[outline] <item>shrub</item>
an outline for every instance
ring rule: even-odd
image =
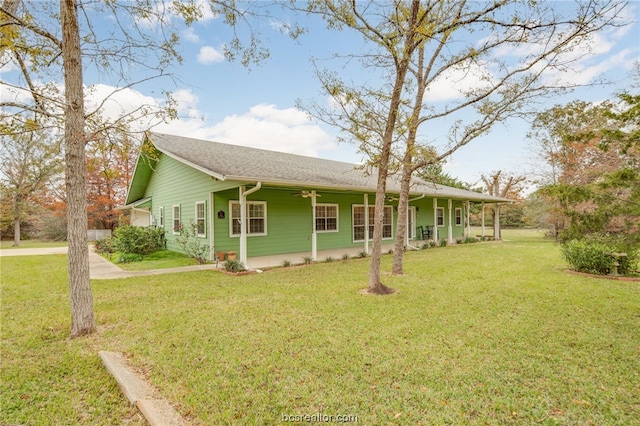
[[[224,267],[225,271],[235,273],[242,272],[246,271],[246,270],[240,260],[235,259],[233,260],[226,260],[224,264]]]
[[[346,253],[342,255],[342,260],[345,261],[349,260],[350,257],[348,253],[347,255]]]
[[[308,256],[304,256],[306,257],[303,257],[303,263],[306,265],[312,264],[313,262],[312,258]]]
[[[364,251],[360,251],[357,256],[359,258],[366,258],[367,256],[367,252],[363,250]]]
[[[467,244],[471,243],[475,243],[479,242],[479,240],[473,237],[472,237],[469,236],[464,239],[463,243]]]
[[[164,246],[164,231],[162,228],[150,227],[142,227],[130,225],[125,225],[117,228],[114,232],[113,250],[125,253],[131,253],[138,254],[143,256],[159,250]]]
[[[618,258],[618,272],[623,275],[629,275],[633,273],[638,263],[638,251],[632,248],[618,244],[612,240],[607,241],[606,238],[596,237],[591,237],[590,239],[576,240],[571,240],[563,245],[562,250],[564,256],[571,269],[581,272],[604,275],[613,272],[615,260],[611,253],[626,253],[628,256]]]
[[[188,226],[180,225],[179,230],[179,235],[176,239],[176,242],[181,246],[184,253],[186,256],[193,258],[200,264],[204,264],[208,262],[207,256],[209,252],[209,245],[204,243],[203,244],[203,239],[197,236],[197,226],[192,219]]]
[[[563,246],[562,251],[565,258],[571,269],[581,272],[596,274],[609,274],[614,265],[614,260],[612,256],[608,254],[613,251],[610,247],[603,243],[593,241],[577,240],[570,240]]]
[[[114,244],[114,240],[110,235],[102,239],[94,241],[94,248],[97,253],[110,255],[115,252]]]
[[[285,267],[286,268],[291,266],[291,261],[287,259],[284,259],[282,263],[283,267]]]
[[[439,242],[440,247],[446,247],[448,243],[449,242],[445,239],[441,239]]]

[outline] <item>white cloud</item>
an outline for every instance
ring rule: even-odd
[[[305,113],[294,108],[279,109],[274,105],[259,104],[253,107],[245,114],[228,116],[218,123],[210,127],[203,129],[202,136],[203,138],[227,143],[311,156],[317,156],[319,150],[336,148],[335,140],[321,128],[309,120]]]
[[[197,57],[198,62],[203,64],[207,64],[216,62],[220,62],[224,61],[224,54],[218,50],[213,47],[209,46],[203,46],[200,50]]]
[[[493,77],[488,68],[483,65],[473,63],[468,65],[455,67],[448,70],[441,75],[429,85],[425,97],[429,102],[450,100],[463,97],[466,92],[476,89],[484,88],[493,84]]]
[[[182,32],[182,36],[184,39],[194,43],[198,43],[200,42],[200,38],[193,27],[189,27],[183,31]]]

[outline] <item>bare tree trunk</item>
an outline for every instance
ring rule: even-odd
[[[412,169],[411,165],[412,161],[411,151],[407,148],[402,169],[401,187],[398,205],[397,232],[394,248],[394,257],[392,269],[392,274],[397,275],[403,274],[403,258],[404,254],[407,229],[408,201],[410,187],[411,181]]]
[[[62,48],[64,68],[65,94],[65,165],[67,200],[68,238],[68,263],[70,298],[72,321],[71,334],[72,338],[95,332],[94,308],[90,283],[87,232],[86,192],[85,177],[86,172],[85,155],[85,124],[82,68],[76,0],[62,0],[60,4],[62,27]]]

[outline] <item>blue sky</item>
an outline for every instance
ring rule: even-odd
[[[180,31],[182,39],[179,49],[185,61],[172,69],[179,79],[177,84],[168,79],[155,80],[130,90],[121,91],[114,98],[118,105],[112,105],[112,112],[117,113],[118,107],[127,110],[141,104],[159,102],[161,89],[170,91],[179,102],[179,120],[156,127],[157,131],[198,138],[351,162],[360,162],[363,158],[354,145],[336,142],[337,129],[308,120],[305,113],[295,108],[296,102],[325,101],[313,71],[311,59],[326,59],[336,52],[348,53],[362,51],[363,43],[361,36],[347,31],[337,32],[327,30],[325,24],[318,18],[300,18],[284,12],[278,14],[278,20],[264,18],[251,21],[251,25],[259,32],[263,43],[270,51],[270,57],[264,64],[246,69],[238,63],[225,62],[221,53],[223,46],[230,38],[230,29],[212,15]],[[603,75],[613,81],[614,85],[579,88],[568,95],[548,101],[542,108],[576,99],[597,102],[610,98],[621,89],[629,88],[633,61],[640,61],[640,4],[633,1],[625,14],[630,24],[622,29],[612,29],[600,34],[593,40],[594,54],[582,58],[575,65],[578,71],[571,79],[586,82]],[[513,120],[495,127],[490,134],[474,141],[454,154],[444,169],[459,179],[472,183],[477,182],[481,174],[500,169],[525,174],[531,166],[531,153],[525,136],[530,125],[522,120]],[[111,92],[117,83],[88,69],[85,73],[86,85],[95,85],[96,96]],[[309,31],[294,42],[281,31],[280,23],[297,21]],[[367,70],[350,67],[353,79],[365,80],[370,77]],[[102,17],[98,25],[109,25],[109,17]],[[4,68],[2,78],[8,78],[13,71]],[[441,95],[446,95],[447,87],[443,87]],[[328,67],[332,62],[323,61]]]

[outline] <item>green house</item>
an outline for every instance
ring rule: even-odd
[[[377,174],[376,170],[367,172],[353,164],[151,132],[146,140],[127,193],[125,209],[130,211],[132,225],[164,227],[168,250],[180,251],[175,239],[180,225],[195,223],[198,235],[210,248],[210,259],[215,259],[217,254],[235,252],[244,264],[250,266],[252,258],[276,256],[286,259],[318,258],[319,253],[368,253],[373,233],[373,219]],[[414,179],[410,195],[406,241],[408,247],[422,245],[420,241],[446,239],[450,242],[469,234],[468,215],[470,203],[503,203],[509,200]],[[387,186],[387,200],[384,213],[383,243],[394,244],[399,182],[390,176]]]

